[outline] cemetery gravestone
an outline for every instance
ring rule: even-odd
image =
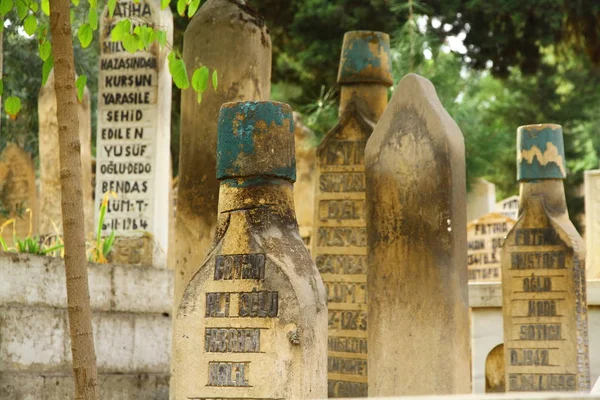
[[[40,187],[40,227],[39,231],[41,234],[62,235],[61,189],[60,174],[59,148],[56,94],[54,88],[54,74],[52,70],[45,85],[40,90],[38,102],[39,128]],[[85,221],[84,225],[86,237],[94,231],[94,209],[92,179],[91,144],[91,105],[89,91],[86,86],[82,99],[78,104],[79,132],[82,172],[82,186]]]
[[[495,188],[494,184],[482,178],[479,178],[474,180],[467,194],[467,221],[471,221],[489,213],[494,211],[496,201]]]
[[[587,258],[586,263],[587,269],[586,274],[589,279],[595,279],[600,278],[600,187],[600,170],[593,170],[591,171],[585,171],[585,222],[587,250]]]
[[[389,104],[368,141],[365,152],[366,186],[368,277],[369,397],[436,394],[470,393],[470,343],[467,265],[465,152],[463,137],[459,128],[443,107],[430,81],[410,73],[399,82]]]
[[[184,36],[183,57],[189,72],[203,65],[218,72],[218,88],[216,92],[209,89],[203,94],[202,103],[198,104],[196,93],[190,90],[182,92],[181,107],[180,153],[177,210],[175,225],[175,244],[169,257],[169,265],[175,269],[175,310],[188,282],[202,263],[213,241],[217,218],[219,183],[216,177],[217,120],[220,106],[225,102],[247,100],[268,100],[270,93],[271,61],[271,42],[264,18],[244,0],[208,0],[199,10],[190,22]]]
[[[170,165],[170,141],[171,79],[168,70],[166,56],[167,49],[161,49],[156,42],[149,51],[139,51],[134,54],[127,52],[120,42],[111,42],[110,31],[120,19],[129,18],[135,23],[148,23],[167,32],[167,41],[172,42],[172,15],[168,7],[162,11],[158,0],[125,0],[117,2],[113,17],[109,16],[107,8],[103,10],[100,29],[101,47],[98,86],[98,118],[95,204],[97,224],[100,213],[100,205],[105,194],[114,193],[116,197],[110,197],[105,219],[102,226],[102,235],[109,235],[114,229],[117,239],[111,253],[111,261],[116,263],[154,265],[163,265],[168,244]]]
[[[517,178],[520,183],[521,216],[519,220],[507,236],[501,252],[503,299],[505,356],[507,391],[587,391],[590,387],[584,244],[568,216],[562,179],[566,178],[566,164],[561,126],[552,124],[519,126],[517,133]]]
[[[470,282],[492,282],[501,280],[500,250],[503,242],[508,232],[514,226],[515,221],[510,218],[498,213],[491,213],[470,222],[467,226],[467,238],[468,254],[467,263]]]
[[[296,215],[299,226],[299,232],[305,244],[310,250],[310,242],[312,234],[314,211],[316,148],[316,142],[315,134],[307,127],[303,125],[300,115],[294,111],[295,143],[297,179],[294,185],[294,194]]]
[[[237,102],[223,104],[219,118],[217,158],[217,175],[221,183],[219,201],[217,234],[209,254],[186,288],[175,318],[171,388],[174,399],[289,399],[326,398],[326,356],[327,308],[324,288],[314,263],[299,236],[293,203],[293,184],[295,173],[293,122],[291,109],[287,104],[271,102]]]
[[[340,121],[324,138],[317,151],[314,222],[313,256],[326,286],[329,313],[328,360],[329,397],[367,397],[367,321],[366,238],[364,155],[365,145],[377,121],[387,105],[387,87],[392,85],[389,37],[386,33],[365,31],[353,31],[345,33],[337,82],[341,84]]]
[[[518,220],[519,202],[519,195],[515,195],[507,198],[497,203],[496,204],[495,211],[504,215],[514,220]]]

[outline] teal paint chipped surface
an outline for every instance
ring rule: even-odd
[[[229,187],[239,188],[243,188],[255,186],[273,185],[290,184],[289,180],[278,178],[274,178],[263,176],[258,177],[240,178],[231,178],[222,180],[221,183]]]
[[[390,51],[389,41],[384,40],[381,34],[375,32],[358,37],[355,36],[343,47],[341,59],[343,64],[341,68],[340,75],[340,79],[347,79],[359,74],[369,68],[382,68],[382,59],[379,53],[373,53],[370,48],[369,44],[373,42],[377,42],[379,51],[389,55]],[[384,66],[386,70],[391,70],[391,65]],[[391,58],[388,55],[388,64]]]
[[[560,126],[550,126],[540,129],[534,127],[529,128],[527,126],[519,128],[517,138],[517,181],[525,181],[544,179],[566,179],[566,162],[564,150],[563,135],[562,130]]]
[[[247,101],[221,108],[218,123],[217,154],[217,179],[235,176],[244,176],[244,172],[240,166],[244,164],[239,159],[245,155],[254,155],[256,149],[254,128],[258,121],[264,121],[267,126],[275,125],[284,126],[285,122],[289,120],[289,132],[292,138],[293,145],[294,123],[291,110],[283,108],[288,106],[282,103],[255,101]],[[265,175],[283,177],[295,181],[296,175],[295,156],[288,165],[274,168],[269,171],[264,171]]]

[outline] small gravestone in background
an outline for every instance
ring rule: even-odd
[[[122,18],[141,20],[167,32],[167,41],[172,43],[172,15],[168,7],[162,11],[158,0],[118,1],[113,17],[109,17],[107,7],[102,14],[100,32],[101,47],[98,86],[98,114],[95,205],[97,223],[100,212],[100,205],[105,194],[114,192],[116,199],[111,196],[102,229],[102,235],[109,235],[114,229],[117,239],[110,256],[112,262],[126,264],[164,265],[168,243],[170,175],[170,149],[171,79],[167,66],[166,49],[161,49],[156,42],[149,51],[139,51],[134,54],[127,52],[120,42],[111,42],[110,33],[113,26]]]
[[[467,221],[471,221],[494,211],[496,202],[495,185],[492,183],[482,178],[478,178],[473,181],[467,194]]]
[[[271,102],[238,102],[223,104],[219,118],[217,157],[217,176],[220,181],[217,230],[212,249],[186,288],[178,308],[174,323],[171,393],[173,399],[322,399],[326,397],[327,325],[327,308],[324,288],[315,265],[299,235],[294,211],[293,184],[295,176],[294,140],[292,110],[287,104]]]
[[[585,234],[587,246],[586,275],[588,279],[596,279],[600,278],[600,170],[592,170],[590,171],[585,171]]]
[[[467,263],[470,282],[499,282],[501,278],[500,251],[503,242],[508,232],[515,224],[515,220],[498,213],[491,213],[470,222],[467,226],[467,239],[468,253]]]
[[[431,82],[415,74],[408,74],[397,84],[391,100],[368,141],[365,152],[366,186],[368,277],[369,397],[469,393],[471,389],[470,374],[471,340],[469,322],[466,220],[466,190],[464,141],[461,131],[443,107]]]
[[[0,154],[0,202],[3,214],[0,218],[0,223],[4,223],[8,218],[15,218],[15,231],[18,239],[25,239],[29,234],[33,236],[38,234],[39,216],[38,202],[35,181],[35,169],[30,154],[12,142]],[[8,225],[3,231],[2,236],[8,246],[13,246],[13,225]],[[30,216],[27,208],[32,212]]]
[[[328,386],[329,397],[366,397],[368,377],[367,360],[367,296],[366,273],[366,219],[364,215],[365,201],[364,150],[366,142],[373,130],[375,124],[387,106],[387,91],[392,82],[389,37],[386,33],[365,31],[353,31],[345,33],[337,81],[341,86],[340,115],[339,122],[325,136],[317,151],[315,188],[314,231],[312,242],[312,254],[326,286],[329,312],[328,363]]]
[[[61,187],[60,176],[59,147],[59,139],[56,98],[54,87],[54,72],[52,71],[49,76],[46,85],[41,88],[38,100],[39,132],[40,184],[40,227],[39,232],[44,235],[62,235]],[[86,237],[90,236],[94,230],[94,211],[92,179],[91,150],[91,105],[89,91],[86,86],[82,100],[78,103],[79,135],[81,147],[82,179],[82,190],[85,220],[84,224]]]
[[[519,202],[519,195],[514,195],[502,200],[496,204],[495,208],[495,212],[505,215],[510,218],[514,220],[518,220]]]
[[[524,125],[517,130],[517,178],[520,183],[521,216],[507,237],[501,250],[506,377],[507,391],[523,392],[528,391],[586,391],[590,389],[590,370],[588,354],[588,331],[585,268],[585,247],[582,239],[569,219],[562,180],[566,179],[566,164],[561,126],[552,124]]]

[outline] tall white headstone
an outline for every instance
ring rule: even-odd
[[[496,201],[495,194],[495,185],[487,180],[478,177],[472,184],[469,191],[467,193],[467,221],[471,221],[490,213],[494,210]]]
[[[167,49],[160,49],[156,42],[149,51],[139,51],[133,54],[126,51],[120,42],[112,42],[110,38],[112,27],[122,18],[129,18],[134,22],[143,21],[167,32],[167,40],[172,43],[173,19],[169,8],[161,10],[160,1],[142,0],[137,3],[131,0],[117,2],[113,17],[109,16],[107,9],[103,11],[100,31],[101,43],[98,89],[98,111],[96,189],[96,224],[98,220],[100,204],[105,193],[114,192],[116,197],[110,199],[102,230],[102,234],[107,235],[114,230],[118,239],[113,249],[112,261],[130,264],[160,265],[164,263],[168,240],[169,213],[171,78],[168,71],[166,55]]]
[[[518,219],[519,203],[519,195],[514,195],[497,202],[495,208],[495,212],[502,214],[516,221]]]
[[[586,274],[588,279],[595,279],[600,278],[600,249],[598,245],[600,242],[600,170],[592,170],[590,171],[585,171],[585,234],[587,251],[586,266]]]

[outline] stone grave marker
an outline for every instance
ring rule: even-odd
[[[489,213],[494,211],[496,202],[495,185],[492,183],[482,178],[477,178],[472,183],[470,189],[467,193],[467,221],[471,221]]]
[[[566,177],[566,164],[561,126],[553,124],[519,126],[517,133],[517,178],[520,184],[521,217],[507,236],[501,252],[505,356],[507,391],[523,392],[532,391],[586,391],[590,389],[584,243],[568,217],[563,181]]]
[[[317,150],[314,220],[313,256],[326,286],[329,312],[328,361],[328,397],[366,397],[368,377],[367,360],[367,321],[366,240],[364,155],[365,145],[377,121],[387,105],[387,89],[392,83],[389,37],[386,33],[367,31],[353,31],[345,33],[337,81],[341,86],[340,115],[339,122],[326,135]]]
[[[316,141],[315,134],[307,127],[302,122],[300,115],[294,111],[294,126],[296,161],[297,179],[294,185],[294,194],[296,215],[299,226],[300,235],[310,251],[311,243],[314,213],[315,178],[316,160]]]
[[[271,42],[264,18],[244,0],[209,0],[202,6],[189,23],[184,36],[183,57],[189,72],[203,65],[218,71],[218,91],[210,89],[203,94],[202,103],[198,104],[196,93],[190,90],[182,92],[181,107],[180,151],[177,215],[175,222],[174,247],[169,257],[169,265],[175,269],[175,309],[189,280],[202,263],[213,241],[217,218],[219,183],[216,177],[217,120],[220,106],[227,101],[256,100],[267,100],[270,95],[271,59]]]
[[[41,88],[38,100],[39,132],[40,184],[40,226],[39,233],[46,235],[62,235],[61,189],[58,134],[57,108],[56,97],[54,87],[54,73],[52,70],[45,85]],[[86,238],[94,231],[94,211],[91,156],[91,105],[89,91],[86,86],[82,100],[78,105],[79,131],[82,171],[82,183],[84,210],[85,219],[84,223]]]
[[[467,263],[470,282],[492,282],[501,280],[500,250],[503,242],[508,232],[514,225],[516,221],[504,215],[497,213],[491,213],[470,222],[467,226],[467,242],[468,250]]]
[[[587,246],[586,273],[588,279],[596,279],[600,278],[600,170],[592,170],[590,171],[585,171],[585,234]]]
[[[365,154],[366,170],[367,249],[368,259],[367,289],[369,294],[368,310],[369,366],[369,397],[470,393],[471,389],[470,372],[471,341],[469,324],[466,218],[466,190],[464,140],[461,131],[443,107],[430,80],[410,73],[398,83],[388,106],[367,143]]]
[[[293,185],[295,178],[294,141],[292,111],[287,104],[271,102],[237,102],[223,104],[219,118],[217,157],[217,177],[221,181],[217,231],[212,249],[186,288],[178,308],[174,325],[174,349],[171,387],[173,399],[321,399],[326,397],[327,313],[325,291],[317,269],[299,235],[294,212]]]
[[[107,7],[102,14],[100,30],[101,47],[98,86],[98,115],[95,204],[97,224],[101,204],[104,194],[114,192],[117,198],[110,198],[102,230],[104,236],[115,230],[117,237],[111,256],[111,262],[127,264],[164,265],[168,245],[170,165],[170,141],[171,81],[166,58],[167,49],[162,49],[155,43],[150,51],[139,51],[134,54],[125,51],[120,42],[112,42],[110,38],[112,27],[123,18],[149,23],[167,32],[167,41],[172,42],[172,15],[168,7],[162,11],[158,0],[126,0],[117,2],[113,18],[109,17]]]
[[[507,198],[496,203],[495,210],[498,213],[500,213],[514,220],[518,220],[519,202],[519,195],[515,195]]]

